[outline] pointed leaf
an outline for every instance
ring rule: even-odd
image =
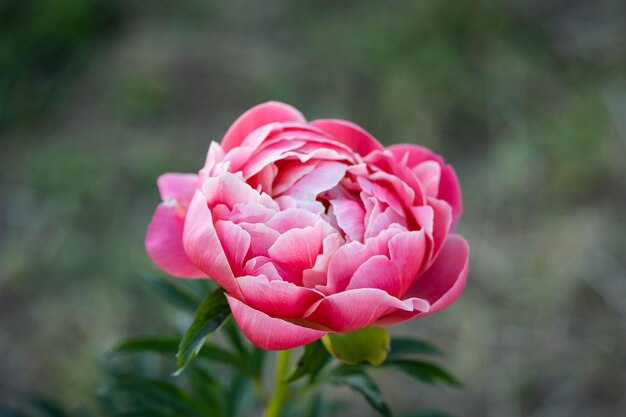
[[[292,373],[287,378],[287,382],[292,382],[301,378],[307,375],[310,375],[312,381],[330,358],[328,352],[324,346],[320,341],[317,341],[304,346],[304,351]]]
[[[371,326],[349,333],[329,333],[322,338],[322,342],[329,352],[341,361],[347,364],[357,364],[367,362],[373,365],[378,365],[385,361],[390,348],[390,336],[385,328]]]
[[[399,359],[388,361],[383,365],[392,367],[401,371],[413,378],[429,384],[436,385],[441,382],[453,386],[459,386],[460,384],[456,378],[440,366],[430,362],[420,360]]]
[[[392,417],[391,411],[382,398],[382,394],[373,379],[362,369],[358,367],[348,366],[342,366],[334,370],[330,376],[329,381],[336,385],[345,385],[360,393],[374,409],[384,417]]]
[[[224,290],[220,288],[209,294],[200,305],[197,310],[193,322],[183,337],[179,346],[177,357],[177,365],[178,369],[175,375],[179,375],[191,361],[195,358],[202,347],[207,337],[218,329],[230,314],[230,308],[224,294]]]
[[[391,348],[388,357],[389,360],[412,354],[417,354],[443,356],[443,352],[438,348],[428,342],[422,340],[399,337],[393,337],[391,341]]]
[[[148,352],[156,353],[173,356],[177,353],[180,342],[178,339],[172,338],[148,337],[141,337],[126,340],[121,343],[112,350],[112,354],[128,354]],[[201,350],[198,354],[199,357],[208,360],[231,365],[241,369],[240,361],[238,357],[224,348],[215,344],[205,342]]]

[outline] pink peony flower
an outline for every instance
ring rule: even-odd
[[[221,144],[211,143],[204,167],[196,174],[167,173],[157,180],[163,202],[158,206],[147,232],[146,250],[155,263],[170,274],[183,278],[211,278],[224,288],[235,319],[246,336],[259,347],[267,349],[287,349],[315,341],[328,332],[350,332],[371,325],[389,325],[436,312],[450,305],[462,293],[467,277],[469,248],[462,236],[451,234],[462,212],[461,192],[455,171],[438,155],[420,146],[396,145],[386,148],[362,128],[348,121],[331,119],[308,122],[297,109],[282,103],[268,102],[247,110],[228,130]]]

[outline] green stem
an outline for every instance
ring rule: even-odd
[[[280,417],[282,410],[287,398],[288,390],[288,386],[286,380],[287,375],[289,370],[291,354],[291,350],[278,351],[277,357],[275,375],[275,382],[274,391],[266,410],[265,417]]]

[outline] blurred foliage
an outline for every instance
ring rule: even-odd
[[[41,116],[57,100],[65,95],[64,89],[72,85],[72,78],[80,74],[77,69],[85,64],[97,42],[108,32],[115,28],[120,16],[119,0],[1,0],[0,5],[0,129],[12,123],[27,123],[37,116]]]
[[[626,332],[626,251],[626,172],[626,2],[616,0],[580,1],[467,0],[379,1],[193,1],[0,0],[0,217],[0,356],[0,398],[28,388],[79,404],[101,379],[98,356],[125,335],[161,333],[167,316],[177,321],[181,317],[141,290],[143,283],[133,273],[154,268],[143,252],[143,234],[158,198],[154,181],[164,171],[193,172],[202,164],[209,140],[218,140],[240,112],[265,99],[283,100],[300,108],[308,118],[345,117],[360,123],[384,143],[413,142],[433,148],[455,166],[463,186],[465,212],[459,228],[472,245],[471,276],[464,296],[448,311],[392,329],[392,333],[427,335],[445,348],[466,389],[436,393],[407,381],[377,379],[390,404],[407,413],[424,406],[447,409],[461,415],[559,417],[619,414],[626,406]],[[362,415],[364,409],[351,403],[344,415]]]

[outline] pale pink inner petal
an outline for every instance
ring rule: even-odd
[[[438,162],[430,160],[422,162],[414,167],[413,170],[427,196],[433,197],[437,197],[439,192],[439,186],[441,174],[441,166]]]
[[[273,217],[266,222],[267,226],[277,231],[282,234],[292,229],[300,229],[315,225],[319,218],[317,215],[307,210],[296,208],[286,208],[288,209],[276,213]]]
[[[365,212],[363,206],[358,202],[351,199],[343,198],[337,198],[329,201],[332,206],[334,215],[339,226],[350,239],[359,241],[363,240],[365,228],[364,221]]]
[[[294,183],[305,175],[311,172],[316,168],[316,164],[313,161],[305,164],[297,163],[284,164],[279,171],[273,187],[274,195],[279,195],[283,193],[293,186]]]
[[[215,224],[215,230],[221,242],[225,254],[231,266],[232,271],[236,276],[240,275],[243,269],[243,265],[249,250],[251,239],[250,235],[241,226],[228,221],[219,220]]]
[[[273,245],[280,235],[277,231],[269,227],[263,223],[251,223],[243,222],[237,224],[248,233],[251,239],[250,242],[250,256],[254,257],[259,256],[267,256],[269,248]]]
[[[318,163],[316,169],[307,174],[296,182],[286,193],[293,198],[300,200],[314,200],[319,193],[330,189],[337,185],[344,175],[348,166],[343,163],[326,161]]]
[[[324,238],[322,253],[319,254],[312,268],[306,269],[303,272],[303,285],[307,287],[313,288],[317,286],[323,286],[327,284],[327,277],[329,264],[334,254],[344,242],[344,241],[338,233],[332,233]]]
[[[303,229],[292,229],[280,235],[276,241],[268,251],[269,256],[276,261],[277,265],[289,273],[289,277],[285,279],[300,285],[302,284],[302,271],[312,267],[315,263],[315,261],[322,248],[323,234],[319,227],[312,227],[310,226]]]

